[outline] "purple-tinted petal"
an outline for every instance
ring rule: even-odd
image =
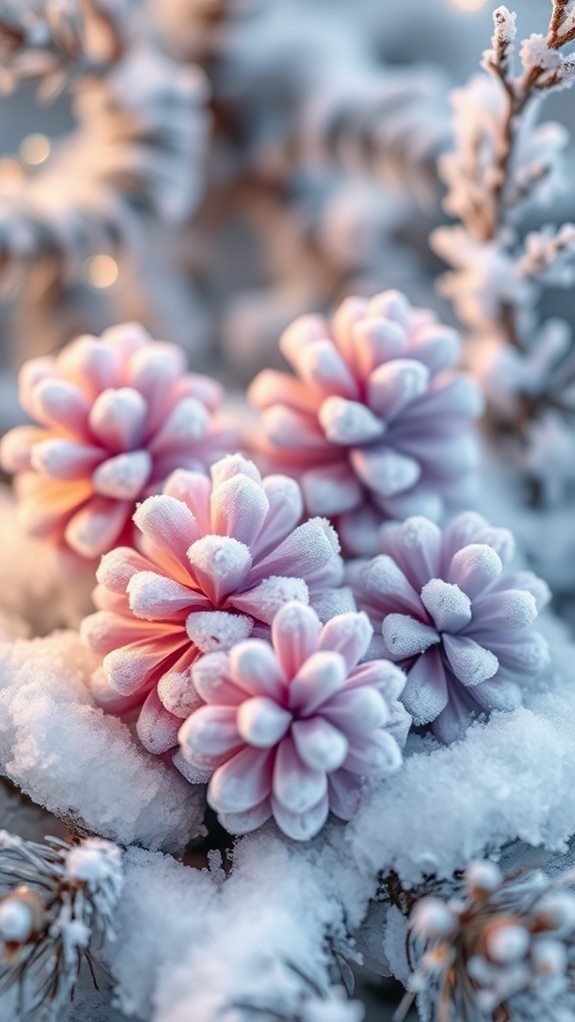
[[[412,716],[415,724],[419,725],[428,723],[434,720],[443,710],[447,704],[449,696],[445,672],[441,657],[437,650],[431,650],[418,658],[407,674],[407,680],[402,695],[402,702]]]
[[[472,617],[471,602],[467,594],[456,585],[434,577],[421,589],[421,599],[432,619],[438,631],[458,632],[468,624]]]
[[[286,691],[286,679],[274,650],[268,643],[261,640],[252,639],[234,645],[230,653],[229,660],[230,676],[234,683],[250,696],[268,696],[281,701],[282,697]]]
[[[347,672],[344,659],[339,653],[328,651],[319,651],[312,654],[302,665],[290,684],[289,695],[289,708],[300,713],[311,714],[343,687]]]
[[[275,800],[290,812],[300,814],[310,810],[327,793],[327,783],[325,771],[310,767],[300,758],[291,736],[286,736],[281,742],[277,750],[273,778],[273,792]]]
[[[472,639],[464,636],[453,636],[445,634],[443,638],[443,645],[451,668],[458,679],[466,686],[473,686],[490,679],[496,674],[499,668],[499,662],[494,653],[479,644]]]
[[[280,610],[272,623],[272,636],[273,644],[286,679],[293,678],[307,659],[318,649],[321,626],[320,620],[314,610],[302,604],[290,603]]]
[[[348,613],[343,615],[338,615],[337,619],[329,621],[323,626],[320,636],[319,645],[319,650],[330,650],[340,653],[344,658],[348,671],[355,667],[366,654],[373,634],[373,627],[365,613]]]
[[[344,734],[327,720],[320,716],[295,721],[292,727],[291,733],[298,755],[305,764],[315,770],[331,772],[339,768],[345,761],[348,750],[348,741]]]
[[[272,788],[273,767],[275,758],[274,751],[244,748],[214,772],[208,790],[208,803],[219,813],[242,813],[254,808],[270,795]]]

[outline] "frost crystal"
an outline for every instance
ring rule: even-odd
[[[347,614],[332,618],[323,628],[315,612],[303,604],[288,603],[277,613],[272,626],[272,645],[252,639],[233,647],[229,654],[212,653],[196,662],[192,672],[194,686],[207,705],[196,710],[181,727],[179,737],[184,757],[193,767],[211,774],[207,799],[229,831],[240,833],[256,829],[272,816],[286,834],[296,840],[307,840],[321,831],[330,810],[341,819],[350,819],[357,807],[363,778],[384,777],[396,771],[402,762],[400,748],[411,722],[398,702],[405,680],[403,674],[389,662],[380,660],[358,667],[372,638],[372,629],[365,614]]]

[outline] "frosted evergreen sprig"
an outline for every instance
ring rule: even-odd
[[[67,0],[63,3],[52,0],[4,0],[0,5],[0,89],[10,92],[22,83],[34,83],[38,88],[39,97],[44,100],[52,99],[73,80],[85,74],[103,74],[125,49],[121,29],[126,2],[117,0],[115,7],[99,5],[97,0]]]
[[[308,975],[294,962],[286,961],[284,965],[287,972],[291,974],[296,984],[295,999],[297,1003],[287,1006],[285,996],[276,1004],[269,1002],[250,1000],[233,1002],[224,1012],[224,1016],[229,1012],[241,1012],[247,1022],[252,1019],[260,1018],[266,1022],[360,1022],[364,1017],[364,1009],[360,1002],[351,1000],[349,991],[342,987],[326,989],[312,977]]]
[[[416,997],[422,1020],[440,1022],[569,1022],[575,1005],[575,874],[572,869],[550,880],[541,870],[522,870],[505,876],[493,862],[487,860],[471,863],[450,897],[428,896],[417,902],[411,913],[407,938],[407,952],[411,971],[410,990],[395,1016],[395,1022],[402,1022]]]
[[[44,843],[28,841],[4,831],[0,831],[0,993],[15,989],[20,1011],[39,1019],[56,1018],[73,995],[82,964],[86,963],[92,973],[91,942],[114,940],[114,914],[122,886],[121,851],[115,844],[96,838],[89,838],[75,846],[56,838],[47,838]]]
[[[545,286],[569,287],[573,279],[573,225],[549,226],[526,234],[522,227],[527,211],[552,200],[562,185],[560,157],[568,136],[560,124],[538,122],[539,99],[547,93],[572,86],[575,76],[574,55],[563,50],[575,40],[575,19],[571,4],[554,0],[549,28],[545,35],[535,33],[522,41],[516,54],[516,15],[503,5],[494,12],[494,29],[491,48],[484,53],[482,66],[487,75],[473,77],[467,85],[453,94],[456,149],[442,158],[440,168],[448,189],[444,208],[461,222],[457,225],[436,229],[431,238],[433,247],[454,269],[443,277],[441,287],[454,303],[457,314],[469,329],[468,360],[485,384],[497,427],[518,440],[519,462],[537,484],[534,494],[540,493],[540,458],[532,456],[532,447],[541,437],[541,421],[552,417],[555,433],[569,428],[555,394],[550,401],[548,382],[539,372],[541,360],[553,363],[553,377],[557,377],[558,362],[544,350],[549,333],[537,310]],[[568,349],[561,358],[569,359]]]

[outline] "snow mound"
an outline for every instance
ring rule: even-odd
[[[43,639],[0,642],[0,772],[6,775],[37,803],[82,827],[123,844],[137,843],[150,848],[180,851],[201,826],[203,815],[203,791],[190,785],[162,762],[148,755],[132,736],[127,725],[94,706],[88,682],[95,665],[93,655],[86,650],[76,633],[62,632]]]

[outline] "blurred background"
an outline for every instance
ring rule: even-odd
[[[369,293],[389,286],[404,288],[414,302],[438,304],[447,319],[452,313],[434,294],[434,278],[443,267],[427,246],[428,231],[443,220],[436,158],[451,145],[448,92],[474,73],[491,34],[491,2],[470,0],[403,0],[400,4],[371,0],[50,0],[42,2],[3,2],[0,6],[0,148],[1,430],[18,419],[13,373],[26,358],[58,349],[70,337],[124,320],[140,320],[157,337],[183,343],[196,366],[215,371],[234,389],[245,384],[257,369],[276,360],[277,337],[285,325],[300,312],[327,309],[347,293]],[[547,0],[518,0],[522,35],[545,26],[549,13]],[[561,120],[573,120],[569,93],[554,96],[547,112]],[[564,195],[565,215],[575,200]]]

